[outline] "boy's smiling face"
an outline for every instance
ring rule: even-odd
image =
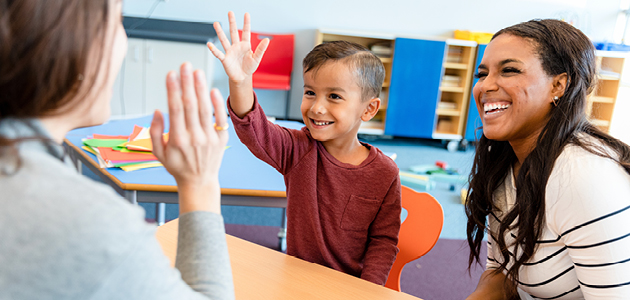
[[[358,83],[356,78],[348,64],[341,60],[328,62],[317,69],[311,70],[303,75],[304,79],[304,92],[301,107],[302,117],[313,138],[325,144],[335,143],[338,147],[357,140],[357,133],[362,121],[369,121],[379,109],[381,103],[378,98],[362,101],[362,90]]]

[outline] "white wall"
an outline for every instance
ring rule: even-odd
[[[288,0],[227,0],[220,1],[198,0],[169,0],[158,5],[151,17],[177,20],[211,22],[218,21],[227,28],[227,12],[231,10],[235,12],[240,28],[244,12],[249,12],[252,16],[252,27],[254,31],[274,33],[296,33],[296,46],[291,101],[291,118],[300,119],[299,107],[302,92],[301,61],[314,45],[314,32],[316,28],[344,29],[366,31],[396,33],[408,35],[439,36],[451,37],[454,29],[493,32],[516,23],[536,18],[561,18],[572,22],[594,40],[612,40],[620,4],[620,0],[457,0],[450,1],[406,0],[389,0],[385,1],[365,0],[324,0],[310,1]],[[281,115],[284,96],[282,92],[269,92],[259,94],[263,106],[270,115]],[[145,17],[155,0],[126,0],[124,4],[124,15]],[[215,64],[215,85],[227,96],[227,79],[218,61]]]

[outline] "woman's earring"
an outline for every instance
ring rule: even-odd
[[[557,102],[559,98],[556,96],[554,96],[552,100],[552,101],[555,107],[556,105],[557,107],[557,103],[556,100]]]

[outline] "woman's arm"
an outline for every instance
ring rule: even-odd
[[[233,299],[234,295],[230,264],[220,210],[220,190],[218,174],[228,137],[227,128],[227,116],[219,90],[208,91],[205,77],[202,71],[193,72],[190,63],[185,63],[181,66],[179,78],[172,70],[167,76],[167,82],[170,128],[169,141],[163,141],[164,119],[160,112],[156,110],[150,131],[153,143],[153,152],[171,175],[175,178],[178,187],[180,214],[180,222],[176,266],[181,273],[181,277],[190,287],[212,299]]]
[[[494,270],[486,270],[481,276],[478,285],[476,289],[470,296],[465,299],[470,300],[499,300],[506,299],[503,287],[505,275],[501,273],[495,273]]]

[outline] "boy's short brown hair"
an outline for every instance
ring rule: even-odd
[[[314,49],[310,51],[303,61],[304,74],[310,71],[316,71],[328,61],[342,61],[352,68],[358,84],[362,91],[362,100],[366,100],[378,97],[380,93],[385,76],[385,69],[380,59],[365,47],[356,43],[345,41],[333,41],[317,45]]]

